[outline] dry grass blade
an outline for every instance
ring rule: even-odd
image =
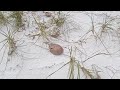
[[[6,42],[1,49],[3,49],[4,46],[5,48],[5,49],[2,56],[0,63],[1,64],[3,60],[5,53],[7,48],[5,46]]]
[[[75,64],[77,64],[77,68],[78,70],[77,73],[78,71],[77,78],[78,79],[80,79],[80,63],[79,62]]]
[[[75,58],[71,57],[71,59],[69,63],[69,70],[68,75],[69,73],[69,79],[74,79],[74,71],[75,67],[74,66],[75,62]]]
[[[70,54],[70,56],[69,69],[68,71],[69,79],[74,79],[75,78],[74,73],[75,75],[75,63],[76,65],[75,61],[75,57],[73,57],[72,53],[73,55],[73,50],[72,46],[70,50],[69,48]]]
[[[68,62],[62,66],[58,69],[46,77],[46,79],[50,77],[51,76],[64,67],[70,63]]]
[[[96,56],[101,55],[109,55],[111,54],[102,53],[98,53],[94,55],[89,57],[85,60],[82,62],[84,63],[90,59]]]

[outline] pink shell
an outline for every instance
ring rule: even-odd
[[[50,44],[49,47],[51,53],[55,55],[61,55],[62,54],[64,50],[63,49],[60,45],[56,44]]]

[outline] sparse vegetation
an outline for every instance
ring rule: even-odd
[[[17,42],[20,40],[17,40],[16,36],[21,37],[22,35],[23,43],[25,42],[28,46],[24,49],[28,49],[26,52],[21,50],[22,52],[23,53],[34,52],[34,50],[38,50],[41,54],[35,56],[36,57],[40,57],[41,63],[44,56],[41,50],[45,50],[45,54],[46,52],[48,56],[48,58],[53,59],[50,57],[53,57],[59,60],[61,56],[62,57],[66,57],[68,61],[63,61],[64,63],[61,67],[57,68],[58,69],[50,72],[53,72],[44,78],[48,78],[47,79],[56,73],[61,70],[61,72],[64,68],[68,68],[68,72],[66,76],[66,78],[71,79],[99,79],[103,78],[100,72],[103,72],[103,69],[97,68],[100,66],[95,64],[89,65],[86,63],[91,61],[89,60],[93,60],[97,61],[96,57],[102,56],[103,55],[107,57],[108,55],[112,61],[116,53],[119,53],[119,47],[117,47],[120,41],[119,31],[120,29],[119,20],[120,22],[120,16],[118,15],[116,16],[105,13],[99,14],[97,14],[93,12],[76,12],[74,13],[78,13],[82,16],[78,16],[78,22],[80,19],[80,23],[70,19],[70,15],[67,14],[69,13],[65,13],[62,11],[40,11],[36,12],[30,11],[0,11],[0,35],[1,39],[0,44],[0,50],[1,56],[0,65],[2,65],[2,62],[6,60],[6,63],[4,71],[6,70],[7,65],[8,61],[11,61],[6,57],[11,57],[15,54],[19,55],[17,56],[25,57],[25,56],[21,54],[20,55],[15,51],[18,50],[19,52]],[[49,56],[49,46],[52,43],[58,43],[62,44],[65,51],[66,52],[62,53],[58,54],[58,56],[53,56],[56,54],[50,54],[52,56]],[[24,22],[25,21],[23,17],[26,17],[26,22],[28,22],[28,26],[25,31],[22,30],[22,27],[27,26]],[[83,23],[87,22],[82,19],[85,14],[85,18],[90,22],[86,24]],[[113,76],[109,75],[112,79],[114,75],[115,77],[115,72],[112,72]],[[30,59],[29,55],[28,58],[27,57],[23,59],[27,59],[31,60]],[[28,47],[31,42],[33,46]],[[34,54],[35,53],[31,53],[31,56],[34,56]],[[107,66],[106,70],[107,69],[111,70]],[[28,38],[32,36],[32,39]],[[34,62],[34,60],[36,59],[32,58]],[[52,62],[52,59],[51,61],[48,62]],[[17,76],[19,76],[18,73]],[[40,47],[35,47],[38,46]],[[70,49],[68,48],[71,47]],[[59,52],[54,52],[57,53]]]

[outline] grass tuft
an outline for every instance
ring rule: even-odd
[[[0,25],[6,25],[8,22],[8,17],[4,15],[4,12],[0,11]]]
[[[18,32],[20,28],[24,25],[23,22],[23,17],[22,19],[23,15],[23,11],[12,11],[11,15],[9,16],[15,20],[15,27],[17,30]]]

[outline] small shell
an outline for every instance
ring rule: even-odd
[[[52,14],[49,12],[45,12],[45,16],[47,17],[51,17]]]
[[[55,38],[59,37],[60,34],[59,31],[51,35],[51,37]]]
[[[51,53],[55,55],[61,55],[62,54],[64,50],[63,49],[60,45],[56,44],[50,44],[49,47]]]

